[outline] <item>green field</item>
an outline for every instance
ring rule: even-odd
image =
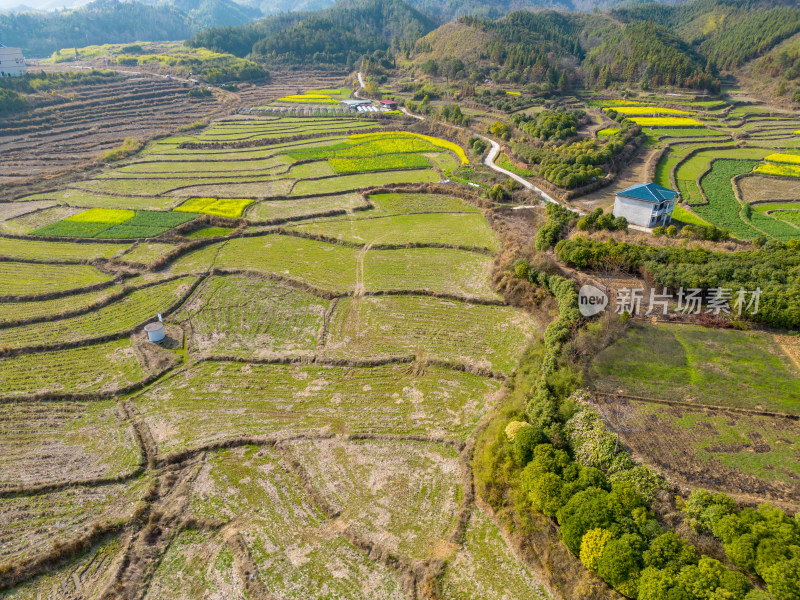
[[[170,320],[187,325],[191,333],[190,351],[213,355],[268,356],[287,353],[297,355],[310,354],[316,349],[323,325],[323,319],[330,302],[280,283],[241,276],[212,277],[196,292]]]
[[[139,466],[141,458],[138,446],[131,427],[121,418],[115,401],[93,401],[88,402],[54,401],[46,403],[18,402],[4,406],[4,418],[0,423],[0,488],[30,485],[38,485],[68,480],[77,480],[95,477],[112,477],[129,473]],[[49,458],[53,467],[48,473],[41,472],[42,461]]]
[[[25,495],[0,499],[0,539],[2,543],[4,560],[11,561],[34,557],[51,548],[55,539],[89,533],[94,525],[103,522],[128,522],[133,508],[144,497],[149,477],[143,476],[126,483],[97,486],[71,487],[61,491],[44,494]]]
[[[493,299],[498,297],[491,287],[489,279],[489,272],[492,259],[485,255],[467,251],[435,248],[414,248],[391,250],[371,250],[364,255],[364,283],[367,291],[402,290],[422,290],[437,293],[453,294],[458,296]]]
[[[194,281],[192,277],[186,277],[134,291],[121,299],[87,314],[68,318],[58,321],[36,323],[36,324],[0,329],[0,345],[10,348],[35,347],[49,347],[65,342],[91,341],[106,336],[124,333],[135,327],[155,318],[158,312],[164,313],[174,306]]]
[[[425,170],[401,171],[390,171],[367,174],[348,175],[315,180],[307,180],[299,181],[292,189],[292,195],[308,195],[324,193],[337,193],[371,187],[400,183],[438,182],[441,178],[432,168]]]
[[[78,262],[90,260],[94,258],[110,258],[130,247],[128,244],[104,243],[47,242],[34,240],[5,238],[0,237],[0,256],[15,259],[36,259],[63,262]]]
[[[596,385],[606,392],[614,392],[622,388],[627,394],[657,399],[685,401],[693,403],[794,413],[800,413],[800,375],[787,354],[770,333],[708,329],[697,326],[679,325],[633,326],[625,338],[602,351],[593,362]]]
[[[192,492],[191,509],[195,515],[227,519],[241,519],[241,534],[247,549],[258,566],[257,580],[266,591],[287,599],[303,600],[310,597],[367,600],[374,598],[401,600],[405,597],[395,576],[385,567],[369,559],[330,527],[330,523],[311,499],[304,492],[296,475],[286,470],[284,464],[274,452],[247,447],[215,452],[210,457],[208,474],[202,478],[203,491]],[[194,599],[197,593],[227,591],[232,598],[241,595],[241,579],[230,576],[232,557],[222,539],[199,532],[186,532],[174,544],[156,572],[152,589],[154,599],[169,589],[170,597]],[[194,594],[172,593],[176,586],[180,590],[194,590]]]
[[[350,523],[365,538],[388,546],[391,551],[410,559],[424,560],[435,553],[437,543],[445,542],[455,525],[456,515],[463,493],[461,479],[454,475],[458,472],[458,453],[452,446],[420,442],[370,440],[365,441],[310,440],[292,444],[291,453],[305,468],[329,503],[341,511],[341,518]]]
[[[231,268],[245,269],[263,273],[273,273],[310,284],[328,290],[343,292],[353,289],[356,279],[356,250],[348,247],[305,239],[293,236],[270,235],[259,237],[234,239],[220,247],[214,264]]]
[[[0,361],[0,375],[3,381],[2,395],[33,394],[43,392],[69,393],[74,392],[94,392],[119,388],[143,380],[146,374],[128,339],[120,340],[66,350],[20,355],[6,358]]]
[[[58,549],[64,558],[0,597],[30,600],[53,596],[96,598],[104,589],[152,600],[208,597],[352,600],[402,600],[410,595],[410,580],[395,560],[421,574],[427,561],[449,560],[443,584],[444,598],[491,596],[542,598],[539,587],[488,521],[470,527],[462,547],[460,517],[475,510],[463,447],[506,394],[507,380],[539,330],[531,316],[503,302],[490,281],[500,243],[477,192],[452,182],[451,194],[425,193],[441,187],[413,186],[418,191],[370,194],[371,189],[394,184],[437,182],[470,161],[463,148],[448,140],[382,128],[399,120],[260,116],[254,110],[148,142],[142,151],[88,173],[86,179],[42,193],[0,207],[0,231],[29,238],[0,237],[0,394],[5,414],[0,421],[0,489],[23,488],[17,497],[0,498],[0,566]],[[79,537],[115,523],[121,527],[84,551],[72,551]],[[163,316],[168,338],[161,346],[148,341],[142,326]],[[115,584],[118,564],[146,567],[142,580],[127,570]],[[350,90],[318,90],[336,100]],[[53,492],[34,489],[41,485],[64,486]]]
[[[475,367],[510,372],[533,334],[534,328],[533,322],[512,308],[500,306],[485,306],[421,296],[379,296],[360,299],[341,298],[333,313],[323,352],[334,357],[356,358],[411,355],[423,351],[431,358],[460,362]]]
[[[491,396],[499,390],[500,383],[486,378],[428,366],[422,375],[413,375],[404,365],[366,368],[240,364],[224,362],[204,362],[164,380],[135,399],[164,454],[239,436],[328,431],[421,434],[437,432],[465,440],[491,403]],[[224,403],[217,402],[220,397],[227,398]]]
[[[253,220],[290,219],[323,214],[332,211],[346,211],[369,206],[358,193],[346,193],[336,195],[295,199],[268,200],[255,203],[247,209],[245,216],[249,219]]]
[[[542,586],[538,584],[534,576],[523,566],[516,559],[505,543],[497,526],[479,510],[474,509],[466,533],[464,546],[447,565],[442,584],[442,598],[446,600],[472,600],[476,598],[503,598],[507,600],[544,600],[550,597]]]
[[[485,249],[495,251],[499,250],[499,240],[480,214],[457,214],[436,213],[395,216],[375,218],[342,219],[299,225],[293,228],[297,231],[363,244],[444,244]]]
[[[9,296],[23,296],[61,292],[90,286],[110,281],[112,277],[88,265],[61,265],[39,264],[20,262],[0,262],[0,293]]]
[[[79,311],[93,305],[121,292],[123,287],[118,284],[99,290],[45,300],[39,300],[20,302],[8,302],[0,303],[0,325],[8,324],[15,321],[53,318],[66,312]]]

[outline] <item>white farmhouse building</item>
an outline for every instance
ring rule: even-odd
[[[679,193],[654,183],[646,183],[633,186],[621,191],[616,194],[613,212],[614,217],[625,217],[629,223],[649,228],[669,225]]]
[[[11,76],[20,76],[26,73],[25,59],[20,48],[10,48],[0,44],[0,77]]]

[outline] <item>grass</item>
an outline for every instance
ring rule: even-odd
[[[629,394],[668,400],[678,400],[722,406],[800,413],[800,377],[789,358],[769,333],[707,329],[697,326],[680,325],[633,326],[625,338],[600,353],[593,364],[597,387],[607,391],[624,390]]]
[[[687,224],[702,226],[708,226],[710,224],[693,213],[679,205],[676,205],[672,214],[673,219],[681,222]]]
[[[340,292],[352,291],[356,281],[356,250],[348,247],[283,235],[270,235],[259,237],[232,239],[220,248],[215,264],[232,268],[245,269],[263,273],[275,273],[325,289]]]
[[[247,209],[246,218],[254,220],[290,219],[324,213],[331,211],[345,211],[360,207],[365,207],[366,203],[358,193],[344,193],[336,195],[282,200],[267,200],[254,203]]]
[[[79,262],[96,258],[111,258],[116,254],[128,248],[129,244],[114,244],[110,243],[98,244],[67,242],[50,242],[22,239],[4,238],[0,237],[0,256],[15,259],[37,259]]]
[[[489,283],[489,273],[492,259],[487,256],[467,251],[459,250],[431,248],[416,248],[392,250],[374,250],[367,252],[364,258],[364,276],[366,289],[370,291],[385,290],[426,290],[434,292],[453,294],[466,297],[497,298]]]
[[[303,465],[330,504],[341,508],[340,518],[354,527],[361,537],[389,547],[392,552],[412,560],[424,560],[436,552],[436,546],[446,539],[454,526],[463,491],[460,478],[453,475],[459,470],[457,452],[452,446],[434,443],[381,440],[360,441],[332,440],[310,440],[293,443],[292,454]]]
[[[796,225],[800,226],[800,211],[796,210],[776,210],[770,213],[771,217]]]
[[[729,134],[717,130],[706,128],[675,128],[659,129],[658,126],[643,129],[647,136],[654,139],[665,137],[673,137],[700,138],[728,136]]]
[[[499,242],[496,235],[480,214],[461,214],[433,213],[429,214],[397,215],[377,218],[343,219],[322,221],[295,226],[295,230],[358,243],[381,244],[404,244],[408,243],[433,244],[449,244],[479,248],[487,248],[494,251],[499,249]]]
[[[240,217],[246,207],[255,200],[248,198],[242,199],[226,198],[191,198],[173,210],[182,212],[206,214],[233,219]]]
[[[211,227],[205,227],[194,231],[186,235],[187,238],[192,239],[198,239],[218,237],[224,237],[229,235],[235,231],[235,228],[229,227],[209,226]]]
[[[89,265],[65,265],[37,264],[21,262],[0,262],[0,293],[11,296],[41,294],[67,291],[109,281],[111,277]]]
[[[81,402],[69,401],[33,402],[17,402],[4,406],[4,418],[0,425],[0,487],[37,485],[72,479],[84,479],[92,477],[111,477],[129,473],[138,467],[141,456],[132,428],[121,418],[115,400],[99,400]]]
[[[331,318],[323,353],[336,357],[350,358],[412,355],[423,350],[427,356],[505,372],[511,371],[533,335],[534,325],[530,319],[510,307],[476,305],[434,298],[414,296],[387,296],[340,300]]]
[[[330,302],[280,283],[241,276],[213,277],[199,289],[170,320],[187,324],[191,327],[190,351],[207,354],[268,357],[280,353],[291,353],[295,355],[308,355],[316,349],[325,314]]]
[[[480,510],[474,508],[467,528],[463,548],[456,553],[448,563],[442,579],[441,597],[445,600],[472,600],[476,598],[503,598],[507,600],[545,600],[551,597],[526,567],[506,544],[501,533],[495,524]]]
[[[119,260],[128,262],[148,264],[154,261],[164,255],[174,250],[176,246],[172,244],[153,242],[140,242],[134,246],[127,252],[120,256]]]
[[[0,329],[0,346],[15,348],[31,346],[49,346],[65,342],[89,341],[100,337],[124,332],[155,318],[157,313],[167,311],[178,299],[193,279],[186,277],[134,291],[124,298],[90,313],[57,321]]]
[[[329,521],[303,492],[303,486],[295,474],[286,470],[284,461],[274,451],[245,447],[210,454],[204,490],[194,492],[190,500],[192,512],[197,515],[227,520],[244,516],[238,526],[249,553],[259,567],[256,576],[267,592],[291,600],[315,598],[404,600],[405,596],[395,576],[378,562],[369,559],[330,527]],[[205,589],[226,593],[227,597],[241,597],[241,578],[230,575],[232,561],[220,547],[221,536],[209,539],[192,532],[192,538],[180,540],[174,552],[166,554],[164,567],[157,570],[153,587],[174,597],[173,589],[186,590],[178,598],[194,598]]]
[[[433,182],[439,181],[440,177],[433,169],[428,170],[398,171],[389,171],[341,176],[315,180],[303,180],[298,182],[292,190],[291,195],[310,195],[324,193],[338,193],[397,183],[410,183]]]
[[[204,362],[176,374],[149,389],[135,400],[153,432],[161,452],[168,453],[242,435],[290,434],[304,432],[430,434],[434,432],[465,440],[490,405],[490,397],[499,390],[500,382],[435,367],[427,367],[422,375],[413,376],[405,365],[364,368],[247,364]]]
[[[0,303],[0,326],[20,319],[53,318],[57,315],[68,311],[79,310],[92,305],[122,290],[121,286],[116,285],[97,291],[83,293],[47,300]]]
[[[41,197],[46,198],[51,198],[60,202],[65,202],[72,206],[81,207],[91,206],[105,208],[121,208],[135,210],[169,210],[180,200],[169,196],[134,196],[112,195],[75,189],[67,188],[62,190],[55,191],[28,197],[33,198]]]
[[[480,213],[481,209],[462,199],[442,195],[426,194],[392,193],[370,195],[369,200],[375,207],[374,212],[388,215],[418,213],[432,213],[441,212],[450,213],[463,212]],[[372,211],[364,214],[364,216],[373,215]]]
[[[4,561],[15,561],[33,557],[51,548],[54,540],[73,539],[90,531],[95,522],[128,523],[132,511],[145,494],[149,478],[143,476],[129,482],[102,486],[71,488],[46,494],[25,495],[0,499],[0,527]]]

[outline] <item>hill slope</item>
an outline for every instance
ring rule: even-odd
[[[401,0],[347,0],[323,11],[277,15],[247,26],[236,28],[214,28],[194,36],[188,43],[193,46],[201,46],[242,56],[250,53],[264,60],[288,63],[351,64],[363,54],[387,49],[393,40],[413,40],[432,30],[437,25],[433,19]]]

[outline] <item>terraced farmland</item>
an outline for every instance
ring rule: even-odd
[[[675,186],[686,204],[676,208],[675,218],[685,223],[714,225],[728,230],[735,237],[746,240],[762,237],[784,241],[800,237],[791,220],[778,218],[778,214],[765,214],[754,205],[755,211],[747,210],[744,204],[765,200],[794,200],[797,176],[797,137],[791,129],[800,122],[788,116],[777,119],[769,116],[768,111],[759,107],[739,107],[720,117],[707,119],[715,129],[644,129],[649,138],[669,145],[654,169],[656,182],[667,187]],[[688,138],[682,143],[679,138]]]
[[[450,599],[500,591],[500,578],[487,567],[487,556],[502,557],[510,596],[547,597],[474,502],[467,442],[503,398],[506,381],[538,330],[530,315],[505,304],[492,287],[491,275],[500,242],[482,212],[486,203],[468,186],[436,184],[469,158],[455,142],[422,134],[383,130],[377,122],[344,117],[260,117],[254,111],[149,143],[139,154],[101,169],[92,178],[28,196],[0,212],[0,401],[5,409],[0,424],[0,582],[2,598],[35,598],[64,593],[89,598],[110,590],[121,597],[238,597],[392,599],[417,597],[440,579]],[[148,341],[141,327],[162,317],[167,335],[160,347]]]

